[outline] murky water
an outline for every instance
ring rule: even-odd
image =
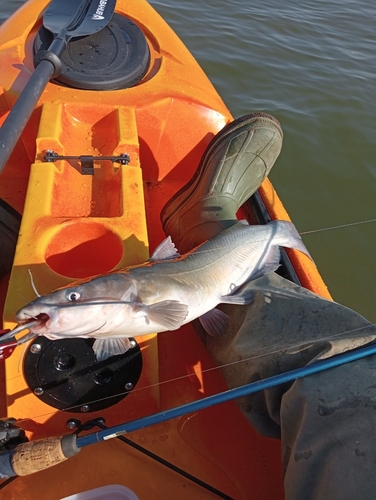
[[[374,35],[374,20],[376,16],[376,4],[368,0],[288,0],[282,2],[275,0],[247,2],[239,0],[208,0],[204,3],[197,0],[153,0],[152,4],[172,26],[201,64],[235,117],[256,110],[269,111],[281,121],[285,134],[283,150],[270,176],[272,181],[316,262],[335,300],[354,309],[372,321],[376,321],[376,266],[374,257],[376,242],[376,221],[360,224],[356,223],[376,219],[376,39]],[[0,1],[0,21],[6,19],[23,1]]]

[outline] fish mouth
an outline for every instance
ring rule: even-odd
[[[19,325],[24,327],[25,329],[29,326],[27,325],[32,323],[32,327],[31,325],[30,330],[32,333],[37,333],[45,327],[47,322],[51,319],[49,315],[45,313],[41,313],[37,315],[24,321],[19,321]],[[35,324],[36,320],[38,322]]]

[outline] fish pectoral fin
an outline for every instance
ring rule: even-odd
[[[103,339],[96,339],[92,347],[96,357],[97,361],[103,361],[112,356],[124,354],[126,352],[130,349],[130,342],[128,338],[107,338]]]
[[[150,321],[168,330],[173,330],[177,329],[182,325],[188,314],[188,306],[176,300],[166,300],[147,306],[146,318]]]
[[[240,288],[228,295],[221,296],[220,301],[222,303],[232,304],[237,305],[245,305],[249,304],[253,301],[254,297],[254,292],[252,289],[240,287]]]
[[[223,336],[226,332],[229,318],[227,314],[222,311],[218,309],[214,308],[206,313],[199,317],[200,322],[208,334],[214,337],[219,337]]]

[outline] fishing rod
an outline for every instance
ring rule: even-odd
[[[372,355],[376,353],[376,343],[374,343],[316,362],[304,367],[296,369],[236,388],[232,389],[188,403],[174,408],[153,414],[79,437],[75,434],[70,434],[58,437],[51,437],[21,444],[13,449],[0,453],[0,478],[9,478],[15,476],[25,476],[48,468],[62,462],[78,453],[81,448],[103,441],[109,440],[152,425],[157,424],[222,403],[226,402],[308,376]]]
[[[67,44],[71,38],[94,34],[104,28],[111,21],[117,0],[53,0],[45,11],[43,19],[43,26],[53,34],[53,40],[48,49],[36,53],[34,60],[35,69],[0,129],[0,173],[1,173],[10,156],[45,88],[50,79],[55,78],[60,74],[62,66],[61,57],[65,51]]]

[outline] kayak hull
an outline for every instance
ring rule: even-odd
[[[144,32],[150,52],[150,67],[140,83],[130,88],[111,91],[95,91],[75,89],[49,82],[1,176],[0,197],[23,216],[11,273],[1,281],[3,328],[13,328],[15,312],[36,296],[30,281],[30,272],[39,294],[43,294],[78,279],[115,270],[128,265],[144,262],[165,236],[160,221],[160,211],[169,198],[191,178],[210,139],[232,119],[231,114],[197,63],[179,39],[147,2],[118,0],[116,12],[132,20]],[[191,323],[178,331],[138,338],[144,366],[138,384],[122,401],[98,411],[82,406],[82,412],[60,411],[45,403],[28,386],[19,365],[24,355],[20,346],[2,365],[2,415],[17,418],[31,440],[70,433],[67,420],[77,418],[84,422],[101,417],[109,427],[227,390],[224,380]],[[134,432],[130,439],[235,499],[258,499],[283,498],[279,441],[258,437],[233,401]],[[116,484],[127,486],[140,498],[213,498],[212,493],[116,439],[81,449],[78,455],[57,466],[35,474],[18,478],[6,487],[7,498],[58,499],[95,488]],[[0,78],[0,114],[2,123],[33,71],[33,41],[41,25],[47,0],[31,0],[0,28],[0,63],[4,71]],[[304,255],[291,250],[288,255],[302,285],[325,297],[331,298],[314,264]],[[258,192],[271,218],[290,220],[271,183],[267,179]],[[131,158],[127,164],[95,160],[100,156],[118,157],[125,154]],[[48,150],[62,156],[75,156],[80,158],[45,161]],[[250,207],[244,207],[239,215],[247,216]]]

